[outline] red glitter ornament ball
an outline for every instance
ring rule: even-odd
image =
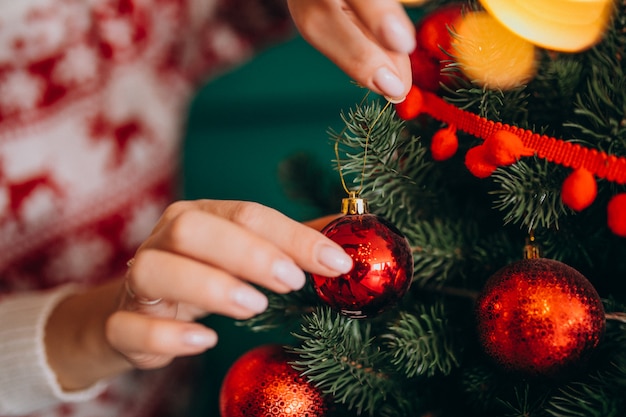
[[[296,358],[279,345],[271,344],[257,347],[242,355],[232,366],[227,373],[223,382],[220,393],[219,404],[221,417],[320,417],[327,416],[331,407],[331,402],[323,396],[320,390],[312,385],[288,363]]]
[[[599,343],[605,329],[605,312],[599,295],[587,279],[576,270],[561,262],[543,258],[519,260],[501,269],[489,278],[476,303],[479,338],[487,354],[506,369],[533,376],[557,377],[584,361],[588,355]]]
[[[356,198],[344,199],[344,207],[354,207],[343,209],[345,215],[333,221],[324,228],[321,232],[343,247],[353,260],[353,267],[351,271],[338,277],[329,277],[311,274],[313,285],[321,300],[334,309],[347,316],[354,318],[372,317],[394,305],[404,296],[409,289],[413,273],[413,261],[411,249],[406,238],[396,227],[381,217],[367,213],[365,200]]]

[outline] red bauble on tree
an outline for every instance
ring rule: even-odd
[[[297,358],[279,345],[272,344],[254,348],[243,355],[234,363],[227,373],[221,387],[219,403],[221,417],[323,417],[328,415],[332,405],[330,400],[322,395],[321,390],[309,383],[306,377],[300,375],[289,363]]]
[[[544,376],[557,377],[581,364],[599,343],[605,328],[605,313],[600,297],[588,280],[576,270],[561,262],[543,258],[518,260],[496,272],[487,282],[476,303],[479,338],[487,354],[506,369],[532,376]]]
[[[313,285],[318,295],[326,304],[345,315],[354,318],[372,317],[396,304],[408,291],[412,279],[413,269],[413,261],[411,249],[406,238],[397,228],[383,218],[368,213],[365,199],[356,198],[356,194],[352,193],[351,197],[344,199],[342,210],[345,215],[328,224],[321,232],[340,245],[352,257],[354,266],[351,271],[338,277],[329,277],[312,274]]]

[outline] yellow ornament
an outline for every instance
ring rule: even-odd
[[[566,52],[577,52],[592,46],[600,40],[607,27],[613,5],[612,0],[481,0],[482,4],[487,11],[510,30],[519,36],[538,46],[548,49]]]
[[[472,12],[465,15],[455,28],[455,34],[452,41],[453,53],[466,76],[472,81],[490,89],[511,89],[526,83],[534,76],[536,67],[535,48],[533,44],[511,32],[486,12]]]

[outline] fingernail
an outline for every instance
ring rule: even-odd
[[[232,297],[235,302],[241,306],[255,313],[259,313],[265,311],[268,305],[268,301],[265,295],[252,288],[246,287],[236,289],[232,294]]]
[[[379,89],[383,91],[384,95],[388,97],[399,97],[404,96],[404,86],[401,80],[386,67],[380,67],[376,72],[374,76],[373,82]]]
[[[280,260],[274,263],[273,268],[273,273],[276,278],[293,290],[298,290],[302,288],[306,281],[306,277],[303,271],[299,268],[292,261]]]
[[[343,251],[338,249],[331,246],[325,246],[320,249],[319,254],[319,261],[324,265],[329,268],[334,270],[339,273],[343,274],[349,272],[352,268],[352,258],[347,254]]]
[[[214,334],[207,332],[191,331],[183,334],[183,341],[188,345],[198,347],[203,347],[207,348],[211,347],[215,345],[217,340]]]
[[[402,102],[407,98],[405,97],[398,98],[396,99],[385,96],[384,98],[388,101],[393,104],[398,104]]]
[[[416,39],[412,32],[411,32],[395,14],[389,14],[383,17],[383,35],[388,43],[397,52],[410,54],[416,47]]]

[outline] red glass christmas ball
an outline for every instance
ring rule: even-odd
[[[413,273],[413,261],[411,249],[406,238],[395,226],[379,216],[367,213],[365,214],[348,214],[334,220],[323,229],[322,233],[343,247],[353,260],[353,267],[351,271],[338,277],[328,277],[311,274],[313,285],[321,300],[334,309],[345,315],[354,318],[372,317],[394,305],[404,296],[409,289]]]
[[[288,363],[296,358],[279,345],[271,344],[257,347],[249,351],[236,360],[227,373],[221,387],[219,401],[220,413],[221,417],[320,417],[327,416],[331,407],[331,402],[323,396],[321,390],[312,385]]]
[[[582,363],[588,355],[599,343],[605,329],[605,313],[600,297],[589,281],[575,269],[559,261],[540,258],[517,261],[501,269],[490,278],[478,298],[476,303],[479,338],[487,354],[506,369],[534,376],[552,376],[556,377]]]

